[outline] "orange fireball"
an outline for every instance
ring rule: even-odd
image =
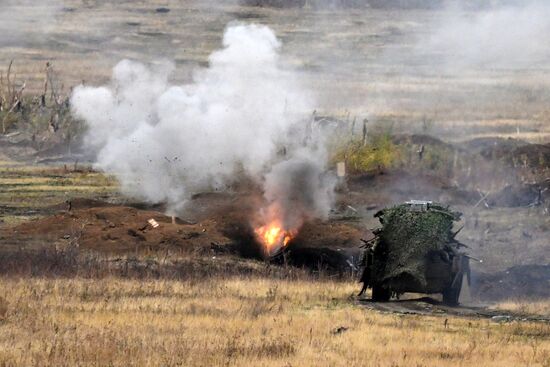
[[[274,255],[278,251],[288,245],[293,236],[291,231],[287,231],[283,229],[281,225],[276,221],[268,224],[257,228],[254,231],[258,240],[264,247],[265,252],[269,255]]]

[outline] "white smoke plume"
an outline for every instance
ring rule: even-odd
[[[325,167],[322,161],[312,159],[310,152],[306,151],[299,153],[289,159],[275,164],[265,178],[265,196],[268,202],[275,203],[274,209],[284,208],[282,213],[265,213],[268,215],[280,217],[284,228],[297,228],[306,220],[317,218],[325,219],[333,200],[333,189],[335,185],[334,177],[324,173]]]
[[[517,0],[475,11],[466,11],[459,5],[450,6],[438,16],[433,24],[434,28],[425,39],[421,39],[417,47],[418,53],[427,51],[434,55],[439,56],[438,61],[442,62],[444,66],[455,68],[480,67],[524,68],[545,66],[550,58],[550,51],[546,37],[550,31],[550,5],[547,1],[533,0]]]
[[[266,202],[278,202],[285,212],[296,210],[292,215],[284,215],[287,226],[298,227],[304,219],[327,216],[330,207],[333,182],[326,177],[326,154],[320,136],[305,143],[304,134],[310,121],[313,101],[309,93],[302,88],[295,73],[282,67],[279,55],[280,43],[273,32],[266,26],[240,24],[228,27],[223,38],[223,48],[209,55],[209,68],[196,70],[192,83],[173,87],[168,81],[172,68],[167,64],[151,68],[136,62],[123,60],[114,68],[111,85],[100,87],[81,86],[75,89],[71,99],[72,113],[86,122],[88,129],[85,141],[97,154],[97,167],[116,176],[125,192],[151,202],[167,202],[173,211],[183,207],[190,195],[208,189],[221,189],[242,173],[264,185]]]
[[[21,47],[24,45],[43,42],[56,26],[57,18],[61,11],[63,6],[63,0],[2,0],[0,3],[0,46],[14,46]]]

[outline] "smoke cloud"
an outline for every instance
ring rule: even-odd
[[[41,43],[54,28],[56,24],[56,18],[63,6],[63,2],[59,0],[3,0],[0,5],[0,45],[21,47],[22,44]]]
[[[283,228],[299,228],[305,221],[317,218],[327,219],[328,212],[334,199],[333,195],[336,182],[334,176],[324,173],[325,169],[323,160],[313,159],[310,150],[304,150],[287,160],[275,164],[265,178],[265,197],[270,204],[270,209],[263,213],[265,222],[270,217],[282,218]],[[278,212],[282,208],[282,213]]]
[[[457,5],[449,7],[437,18],[433,25],[433,29],[426,37],[421,39],[417,47],[420,52],[427,52],[435,56],[442,66],[453,67],[526,68],[542,65],[550,59],[550,49],[547,42],[546,37],[550,30],[550,6],[547,2],[533,1],[516,1],[503,5],[499,5],[475,11],[466,11]]]
[[[313,109],[313,98],[299,83],[295,72],[283,66],[279,56],[280,42],[269,28],[264,26],[236,24],[227,28],[223,38],[223,48],[212,53],[209,58],[209,68],[195,70],[192,83],[179,86],[170,85],[169,78],[172,68],[169,62],[149,67],[137,62],[124,60],[114,67],[111,85],[100,87],[79,86],[73,92],[71,103],[74,115],[84,120],[89,128],[85,140],[88,147],[97,153],[97,167],[118,177],[124,192],[153,203],[167,202],[173,210],[181,209],[192,194],[208,189],[222,189],[242,174],[252,178],[264,186],[267,205],[275,203],[285,211],[284,220],[287,225],[295,227],[305,219],[327,216],[334,184],[326,174],[326,152],[321,134],[317,133],[304,139]]]

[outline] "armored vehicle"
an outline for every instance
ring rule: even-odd
[[[453,232],[453,223],[459,220],[462,214],[451,210],[446,206],[428,201],[410,201],[403,204],[381,210],[375,214],[383,226],[375,231],[375,238],[365,242],[366,249],[363,260],[364,269],[361,279],[363,286],[360,295],[368,288],[372,288],[372,300],[377,301],[388,301],[393,295],[398,296],[406,292],[433,294],[442,293],[444,303],[457,306],[462,285],[463,277],[466,275],[470,283],[469,256],[461,250],[466,247],[454,238],[459,231]]]

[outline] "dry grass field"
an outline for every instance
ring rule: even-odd
[[[519,300],[514,301],[506,301],[498,303],[495,307],[499,309],[514,311],[526,314],[550,315],[550,303],[546,300],[535,301]]]
[[[465,366],[550,366],[550,328],[548,324],[514,322],[503,324],[481,319],[450,318],[445,326],[445,317],[426,317],[386,314],[366,310],[354,302],[353,295],[357,288],[355,283],[324,281],[292,281],[257,279],[213,279],[189,282],[161,281],[137,281],[108,278],[99,280],[79,279],[24,279],[2,278],[0,284],[0,292],[5,300],[0,307],[0,366],[50,365],[55,366],[169,366]]]
[[[0,205],[2,209],[0,226],[18,223],[47,213],[49,208],[64,202],[74,196],[107,200],[119,196],[116,192],[117,188],[115,180],[100,173],[90,170],[89,166],[82,166],[75,169],[74,165],[66,166],[52,166],[20,164],[12,161],[0,161]]]

